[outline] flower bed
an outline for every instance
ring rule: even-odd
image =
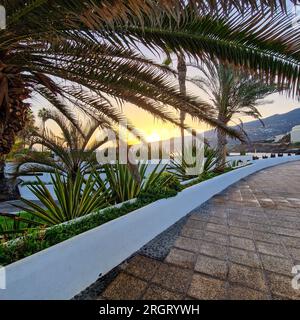
[[[39,230],[33,231],[19,238],[0,244],[0,265],[7,265],[45,249],[80,234],[104,224],[115,219],[123,216],[133,211],[143,207],[160,199],[168,198],[177,195],[178,190],[167,189],[163,192],[160,190],[153,190],[150,192],[143,193],[137,198],[135,202],[126,202],[120,208],[120,205],[103,209],[98,212],[92,213],[88,215],[55,226]],[[196,185],[198,185],[213,178],[220,177],[221,173],[211,173],[199,179],[200,178],[195,179],[181,187],[186,188]],[[227,173],[249,166],[248,164],[245,166],[228,169],[223,173]]]
[[[0,265],[6,265],[14,262],[66,240],[89,230],[97,227],[107,222],[115,219],[131,212],[157,200],[174,196],[178,193],[173,190],[167,190],[163,192],[154,189],[152,192],[142,193],[136,201],[132,203],[128,202],[119,207],[118,206],[107,208],[80,218],[75,221],[72,221],[44,229],[33,231],[19,238],[0,244]]]

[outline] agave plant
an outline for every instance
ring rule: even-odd
[[[49,153],[32,151],[24,155],[19,156],[16,160],[15,170],[15,174],[19,176],[47,172],[53,173],[56,171],[75,180],[78,170],[83,175],[93,170],[99,166],[95,154],[96,150],[105,143],[105,140],[97,140],[95,136],[96,132],[99,128],[98,121],[91,119],[79,122],[74,119],[71,120],[59,112],[47,110],[43,115],[44,121],[53,120],[57,125],[62,135],[58,136],[50,130],[36,130],[32,134],[32,141],[31,148],[35,145],[41,145],[46,147]],[[54,159],[51,155],[51,153],[55,155]]]
[[[94,175],[97,182],[97,187],[102,189],[106,188],[109,195],[110,201],[112,203],[119,203],[138,197],[141,191],[146,191],[152,188],[162,188],[168,184],[168,182],[171,178],[170,176],[164,177],[162,176],[166,166],[160,168],[161,164],[157,164],[151,172],[149,165],[144,163],[137,165],[140,177],[140,181],[137,180],[128,166],[117,162],[114,164],[107,164],[103,166],[103,172],[105,177],[98,173]]]
[[[186,181],[191,179],[196,178],[213,170],[217,162],[217,151],[213,149],[206,145],[204,145],[204,157],[196,157],[196,153],[194,148],[190,146],[185,146],[183,156],[181,152],[174,153],[171,162],[167,167],[167,171],[173,174],[181,181]],[[191,175],[187,169],[192,168],[192,173]]]
[[[212,148],[208,146],[205,146],[204,153],[205,160],[204,161],[203,170],[201,174],[205,174],[209,172],[211,172],[216,168],[218,161],[218,150]]]
[[[34,201],[23,199],[21,199],[26,206],[15,206],[37,218],[40,223],[49,226],[54,225],[80,217],[108,206],[106,189],[100,188],[95,189],[96,182],[91,174],[86,180],[78,171],[74,180],[68,176],[66,177],[62,176],[57,172],[51,175],[51,180],[54,187],[54,192],[57,198],[56,201],[43,182],[37,177],[38,184],[29,186],[28,187],[38,200],[39,200],[40,204]]]

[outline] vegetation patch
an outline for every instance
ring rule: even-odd
[[[168,184],[162,187],[159,184],[150,189],[141,191],[134,203],[125,203],[120,208],[112,207],[96,211],[95,213],[80,217],[80,219],[75,220],[49,227],[33,229],[29,229],[22,236],[0,244],[0,265],[6,265],[14,262],[38,252],[82,233],[97,227],[114,219],[118,218],[158,200],[175,196],[183,189],[220,175],[222,173],[210,172],[203,173],[199,178],[194,180],[189,184],[182,186],[172,174],[166,172],[158,179],[164,179],[168,178]],[[27,212],[23,212],[19,215],[24,219],[33,217]],[[228,167],[224,173],[235,169]],[[0,224],[3,223],[3,217]]]
[[[2,244],[0,246],[0,265],[6,265],[12,263],[40,251],[87,231],[97,227],[105,223],[125,215],[144,206],[160,199],[167,198],[174,196],[178,193],[174,190],[168,189],[163,190],[153,189],[153,190],[141,193],[135,203],[128,203],[123,205],[119,208],[109,208],[99,211],[98,214],[89,215],[81,219],[71,223],[57,225],[49,228],[32,230],[26,234],[19,238]]]

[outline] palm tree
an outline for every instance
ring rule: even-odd
[[[180,92],[182,95],[186,95],[186,84],[187,68],[185,59],[184,54],[180,53],[177,57],[178,59],[177,70],[178,74],[179,88]],[[181,136],[181,148],[182,156],[184,157],[185,146],[184,145],[184,123],[186,115],[186,114],[182,109],[180,112]]]
[[[7,28],[0,31],[0,156],[9,153],[15,136],[24,127],[30,104],[28,98],[36,94],[40,95],[55,105],[67,116],[71,112],[61,102],[67,100],[90,115],[109,125],[123,120],[123,116],[111,100],[131,102],[160,118],[180,125],[180,122],[161,105],[169,105],[180,111],[187,113],[214,126],[223,126],[210,113],[208,104],[192,96],[183,96],[170,81],[173,71],[146,58],[137,49],[141,43],[152,50],[156,50],[169,48],[176,53],[184,52],[197,58],[201,58],[206,55],[217,57],[221,60],[246,67],[270,79],[277,76],[278,84],[289,82],[291,89],[298,92],[299,68],[299,34],[290,29],[291,16],[285,13],[287,0],[242,1],[230,0],[225,2],[192,0],[184,2],[175,0],[165,1],[139,0],[130,2],[117,0],[109,5],[103,0],[80,0],[34,1],[3,0],[7,13]]]
[[[32,136],[32,132],[36,129],[35,126],[35,122],[33,112],[29,111],[26,121],[26,126],[18,133],[16,141],[12,147],[10,154],[0,156],[0,188],[1,200],[5,201],[8,200],[13,200],[19,197],[19,194],[17,185],[17,181],[11,176],[6,177],[5,170],[6,172],[6,163],[7,159],[14,159],[15,154],[25,151],[26,144],[29,144]]]
[[[98,141],[95,136],[96,132],[99,128],[99,124],[95,119],[90,119],[84,122],[80,122],[76,124],[57,111],[46,110],[44,114],[44,121],[51,119],[57,124],[61,132],[61,136],[58,136],[50,130],[46,129],[44,133],[43,130],[36,130],[33,134],[33,139],[32,146],[37,145],[42,145],[46,147],[49,152],[43,153],[32,151],[25,155],[21,155],[17,160],[15,169],[16,175],[20,176],[26,174],[35,174],[42,172],[52,173],[57,172],[72,179],[76,179],[76,175],[79,171],[83,175],[99,167],[96,157],[95,152],[98,148],[106,142],[105,140]],[[54,153],[55,159],[50,155]]]
[[[44,136],[45,133],[45,128],[46,130],[45,124],[46,126],[47,116],[48,110],[45,108],[41,108],[43,109],[40,109],[38,113],[38,117],[41,119],[42,123],[42,132]],[[42,152],[44,151],[44,147],[42,144]]]
[[[264,83],[259,79],[248,74],[239,71],[229,66],[223,66],[220,62],[211,60],[197,67],[201,71],[202,76],[193,79],[193,82],[209,96],[211,107],[215,112],[215,117],[227,127],[235,116],[248,116],[260,119],[261,115],[257,107],[266,96],[277,91],[276,85],[268,85]],[[227,147],[227,136],[223,131],[217,129],[217,139],[218,143],[217,147],[218,157],[217,168],[222,171],[225,167],[226,163]]]
[[[186,85],[187,69],[186,60],[184,55],[182,52],[177,55],[177,70],[178,78],[179,90],[182,95],[186,95]],[[185,148],[184,143],[184,123],[186,115],[186,114],[187,113],[182,110],[180,111],[180,115],[181,145],[181,154],[184,155]],[[169,66],[173,63],[172,62],[171,53],[169,49],[166,53],[166,58],[163,63],[164,65]]]

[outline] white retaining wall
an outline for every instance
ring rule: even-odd
[[[104,275],[156,236],[165,230],[189,212],[232,184],[249,175],[262,169],[279,164],[297,160],[300,160],[299,156],[268,159],[256,161],[251,165],[238,169],[186,189],[173,198],[160,200],[117,219],[65,241],[45,250],[7,266],[5,270],[6,274],[6,290],[0,290],[0,299],[69,299],[94,282],[100,274]]]
[[[47,188],[54,199],[57,200],[57,198],[54,192],[54,189],[52,184],[51,183],[51,175],[48,173],[44,173],[38,177],[45,183]],[[19,190],[22,198],[24,198],[28,200],[38,200],[38,199],[30,190],[27,185],[22,186],[20,183],[19,188]],[[242,164],[246,164],[247,162],[252,160],[252,156],[250,155],[243,156],[237,155],[233,156],[228,156],[227,159],[228,162],[231,163],[234,161],[242,160]],[[19,178],[25,182],[36,181],[36,180],[35,176],[22,176]],[[157,164],[152,164],[150,163],[147,169],[146,173],[147,175],[151,173],[153,171]],[[13,165],[7,165],[7,172],[11,172],[12,171]],[[157,168],[160,170],[166,165],[162,164]],[[102,177],[105,178],[105,174],[102,174]]]

